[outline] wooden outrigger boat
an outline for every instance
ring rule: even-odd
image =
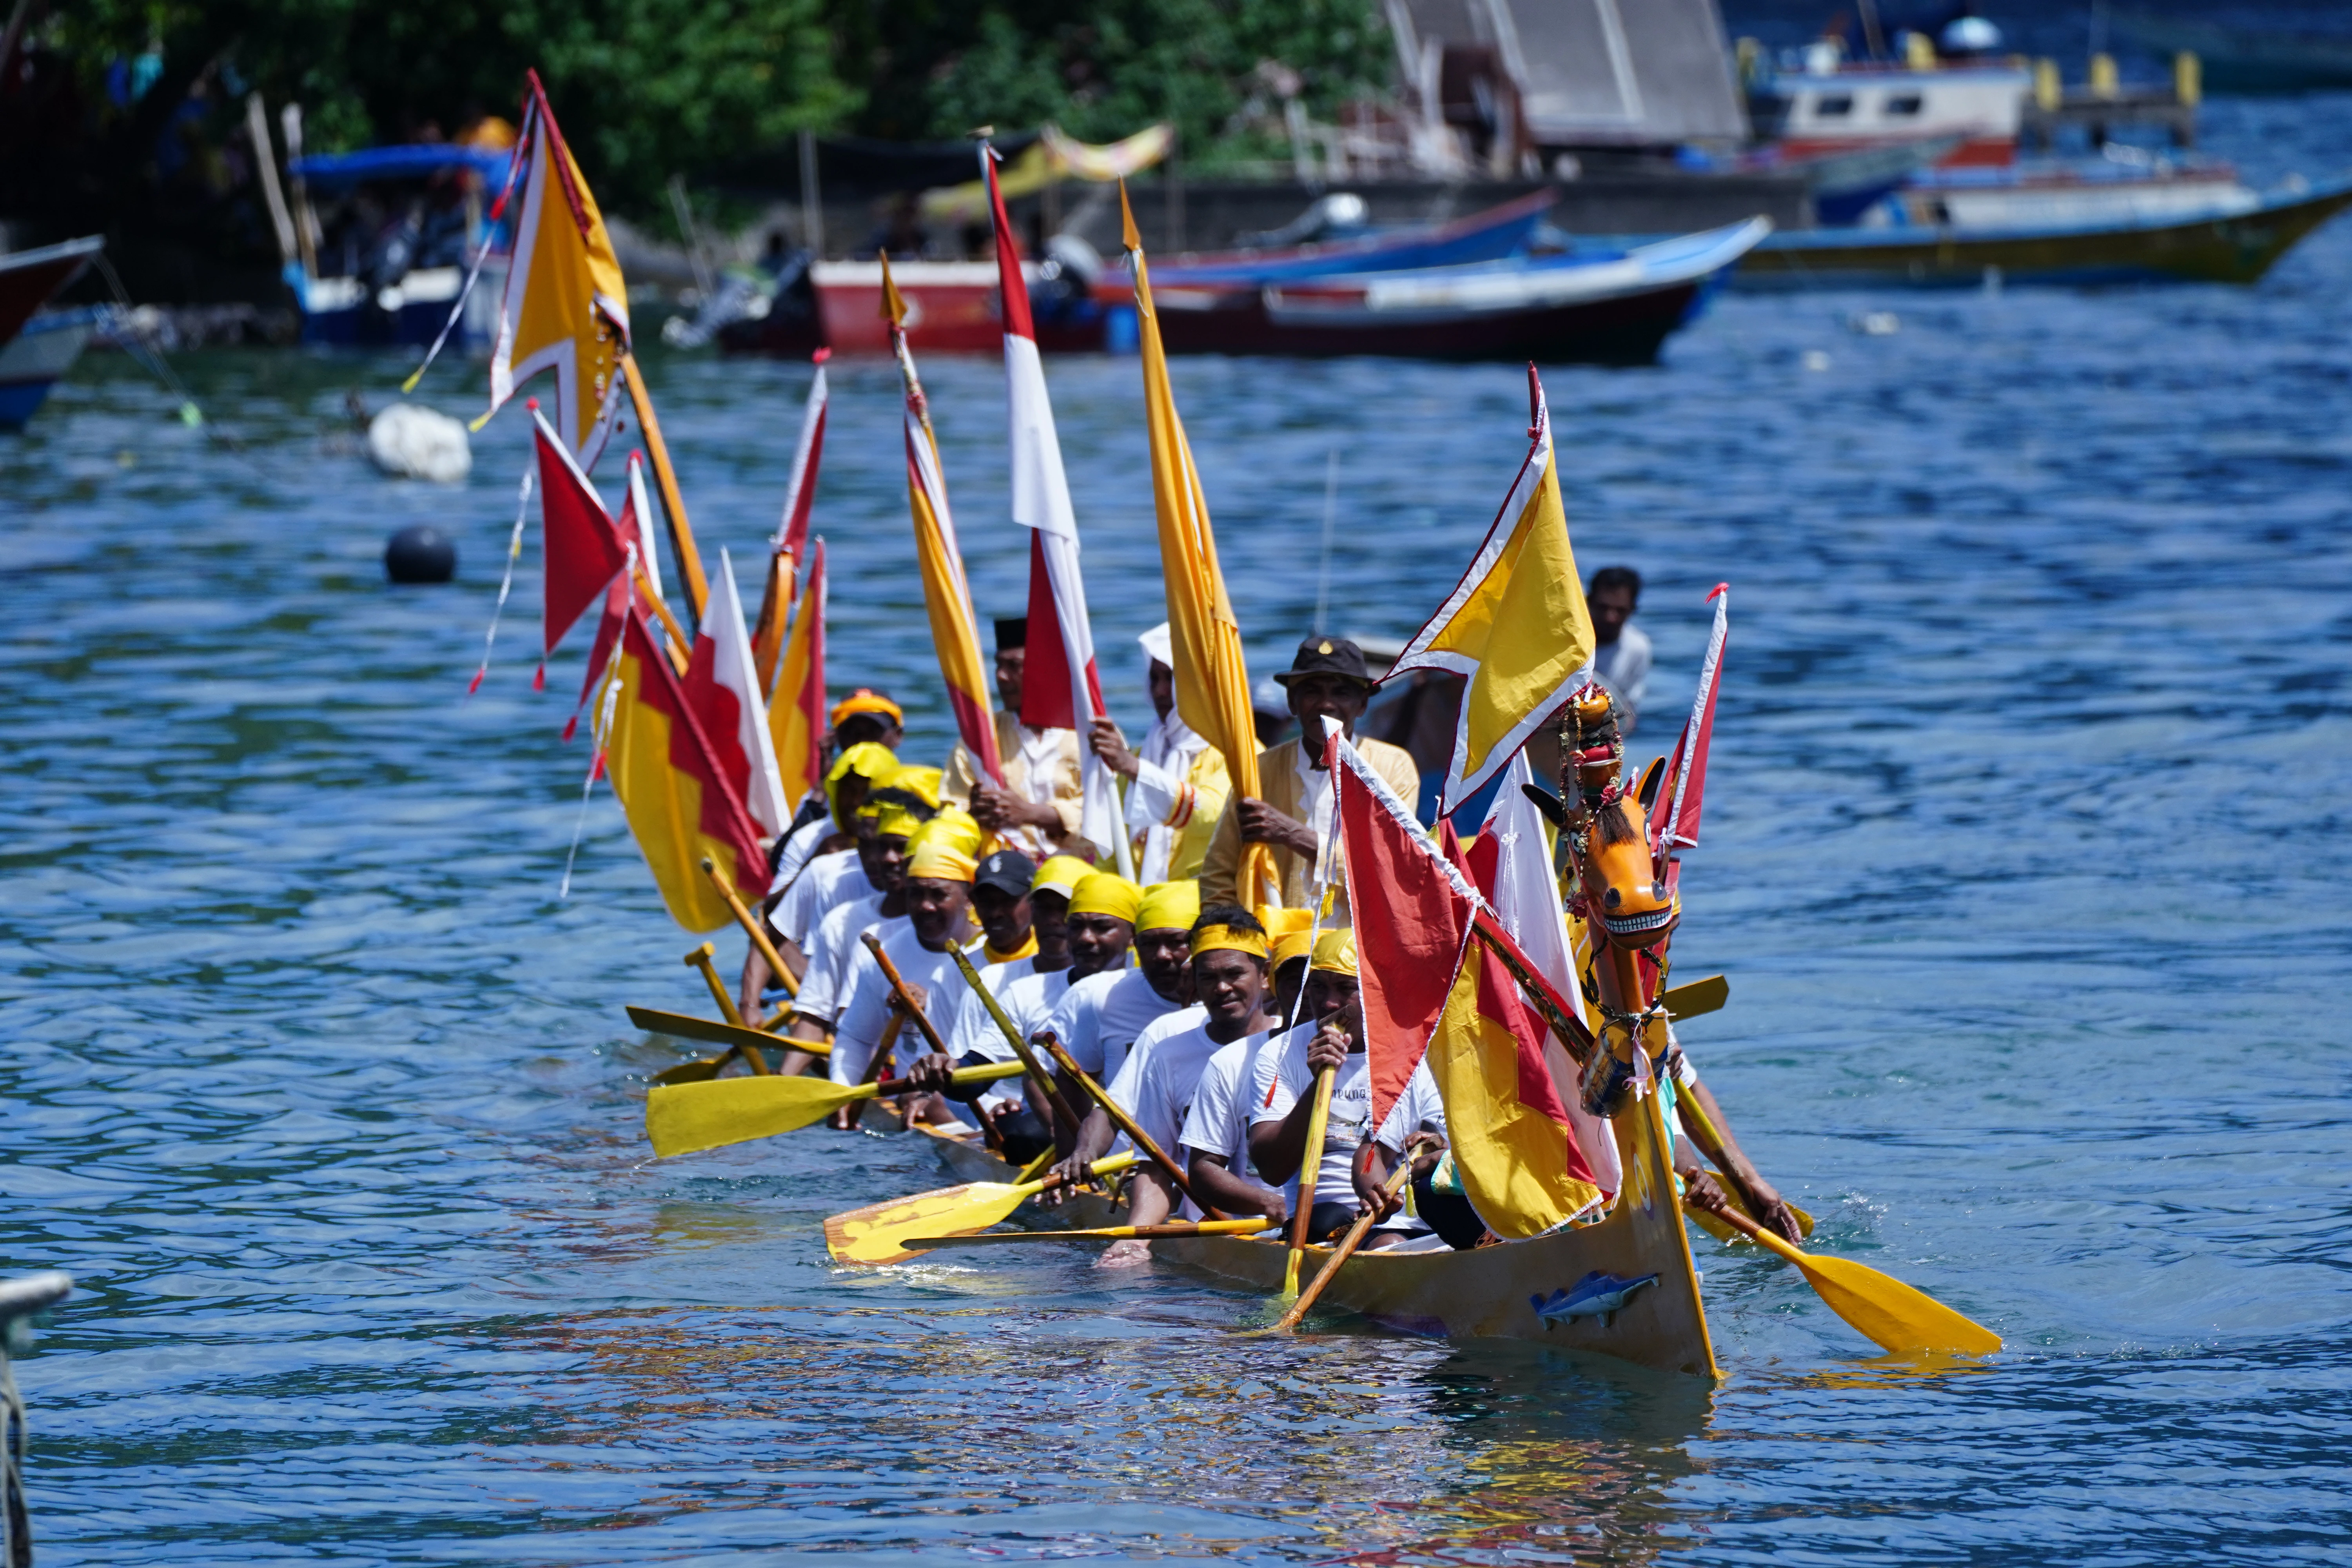
[[[1599,1222],[1529,1240],[1468,1250],[1359,1252],[1341,1266],[1321,1299],[1391,1331],[1430,1337],[1522,1339],[1611,1357],[1666,1373],[1717,1377],[1700,1288],[1667,1157],[1655,1095],[1614,1122],[1626,1183],[1612,1210]],[[1155,1257],[1270,1294],[1284,1283],[1287,1250],[1278,1232],[1262,1237],[1212,1236],[1155,1240]],[[1081,1194],[1055,1210],[1026,1205],[1016,1219],[1034,1226],[1076,1228],[1121,1224],[1124,1212],[1104,1197]],[[1008,1182],[1018,1173],[975,1141],[933,1133],[932,1142],[943,1163],[965,1182]],[[1318,1270],[1331,1254],[1329,1247],[1309,1246],[1305,1271]]]

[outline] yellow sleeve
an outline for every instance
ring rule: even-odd
[[[944,770],[940,788],[941,801],[969,810],[977,776],[973,759],[966,747],[960,742],[953,750]]]
[[[1171,858],[1171,876],[1176,879],[1202,876],[1210,846],[1232,792],[1231,779],[1221,752],[1213,747],[1203,749],[1195,759],[1186,779],[1193,794],[1192,813],[1180,833]]]

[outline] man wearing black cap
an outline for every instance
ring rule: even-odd
[[[1374,686],[1359,645],[1344,637],[1315,636],[1302,641],[1289,670],[1274,678],[1285,687],[1291,713],[1300,721],[1302,736],[1260,752],[1257,764],[1262,797],[1234,796],[1216,825],[1201,873],[1201,894],[1204,903],[1230,902],[1250,907],[1265,901],[1261,890],[1236,886],[1244,843],[1264,843],[1273,847],[1284,907],[1305,908],[1312,905],[1319,858],[1336,845],[1331,776],[1322,767],[1323,741],[1330,726],[1353,738],[1353,724],[1363,712]],[[1366,763],[1409,804],[1419,798],[1419,774],[1408,752],[1367,738],[1354,742]],[[1332,868],[1339,910],[1345,908],[1344,885]]]
[[[1001,789],[985,779],[967,748],[960,742],[950,756],[940,788],[943,799],[965,807],[984,826],[1040,858],[1072,847],[1091,859],[1079,831],[1082,793],[1079,742],[1075,730],[1029,727],[1019,721],[1025,668],[1026,617],[997,618],[994,670],[1000,706],[993,717],[997,750],[1005,784]]]

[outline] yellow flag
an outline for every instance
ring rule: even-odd
[[[1482,942],[1473,939],[1462,962],[1423,1059],[1444,1104],[1455,1170],[1478,1217],[1507,1241],[1534,1237],[1594,1204],[1601,1195],[1550,1086],[1541,1054],[1542,1026],[1528,1017],[1507,972]],[[1520,1091],[1532,1079],[1551,1104],[1530,1103]]]
[[[1122,182],[1123,241],[1133,264],[1155,501],[1164,574],[1177,709],[1180,717],[1225,759],[1235,795],[1260,798],[1257,739],[1241,635],[1219,565],[1213,526],[1168,377],[1165,353],[1152,303],[1145,257]],[[1250,844],[1236,881],[1246,903],[1279,905],[1279,884],[1265,846]]]
[[[631,342],[625,284],[599,209],[556,124],[534,70],[529,74],[525,124],[517,155],[527,160],[519,211],[513,219],[514,246],[499,309],[490,365],[490,415],[503,405],[521,384],[543,371],[554,371],[553,424],[583,468],[593,466],[608,427],[601,421],[623,353]]]
[[[1548,410],[1538,379],[1530,366],[1531,450],[1479,552],[1451,596],[1409,644],[1391,677],[1421,668],[1452,671],[1467,679],[1442,809],[1451,813],[1506,765],[1544,720],[1562,704],[1590,667],[1595,643],[1565,518]]]

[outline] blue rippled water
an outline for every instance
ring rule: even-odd
[[[671,927],[607,796],[593,804],[572,899],[555,900],[585,758],[557,740],[585,633],[530,693],[524,607],[480,696],[465,704],[525,448],[519,417],[499,420],[457,490],[380,479],[340,421],[345,387],[389,396],[392,363],[228,354],[188,367],[231,450],[170,423],[168,401],[121,363],[90,361],[1,461],[6,711],[0,1268],[68,1267],[82,1290],[19,1373],[35,1415],[32,1498],[45,1563],[740,1563],[853,1550],[903,1563],[1074,1556],[1380,1562],[2339,1562],[2352,1514],[2352,1223],[2344,983],[2352,930],[2352,228],[2335,226],[2254,289],[1726,300],[1650,373],[1549,375],[1580,558],[1637,564],[1662,670],[1639,742],[1664,746],[1698,658],[1710,584],[1735,594],[1706,845],[1690,858],[1682,964],[1731,974],[1734,1002],[1690,1040],[1762,1165],[1822,1219],[1820,1245],[1906,1277],[2000,1330],[2011,1348],[1984,1372],[1931,1379],[1883,1365],[1783,1267],[1699,1243],[1724,1384],[1661,1379],[1514,1345],[1425,1343],[1328,1327],[1296,1343],[1234,1339],[1253,1300],[1165,1269],[1101,1279],[1065,1248],[850,1277],[826,1266],[820,1217],[940,1179],[903,1142],[818,1131],[650,1167],[638,1131],[644,1077],[677,1052],[628,1028],[621,1005],[700,1005]],[[1334,625],[1399,634],[1431,607],[1487,521],[1523,447],[1524,385],[1510,368],[1201,362],[1177,378],[1254,656],[1266,666],[1311,617],[1326,452],[1344,460]],[[892,380],[856,364],[841,371],[818,519],[835,553],[834,668],[911,696],[917,752],[947,743],[909,570]],[[1133,635],[1160,616],[1134,363],[1051,365],[1116,704],[1144,716]],[[778,506],[804,374],[789,366],[661,359],[652,368],[705,542],[750,556]],[[928,369],[982,613],[1019,602],[1023,548],[1005,520],[999,371],[942,361]],[[2326,166],[2352,104],[2216,105],[2216,138],[2263,173]],[[462,539],[459,586],[387,590],[377,558],[390,529],[418,520]],[[455,413],[478,405],[470,371],[430,388]],[[1849,325],[1873,309],[1900,313],[1892,337]]]

